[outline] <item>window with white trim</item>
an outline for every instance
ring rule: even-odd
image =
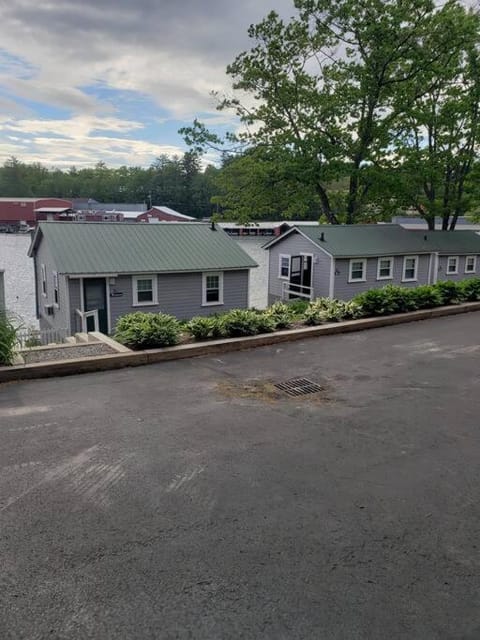
[[[403,274],[402,281],[417,281],[418,263],[418,256],[405,256],[404,259],[403,270]]]
[[[42,295],[46,297],[47,295],[47,283],[46,268],[44,264],[41,264],[41,277]]]
[[[351,259],[349,265],[349,282],[362,282],[366,281],[366,259]]]
[[[394,260],[393,257],[388,257],[384,258],[378,258],[377,273],[377,280],[389,279],[393,279],[393,264]]]
[[[447,260],[447,274],[457,274],[458,272],[458,264],[459,260],[458,256],[449,256]]]
[[[465,263],[465,273],[476,273],[476,265],[477,257],[475,256],[466,256]]]
[[[141,275],[132,277],[133,285],[133,306],[145,306],[158,304],[158,300],[157,275]]]
[[[53,284],[54,298],[54,302],[58,307],[59,303],[59,299],[58,282],[58,274],[55,270],[53,273]]]
[[[204,273],[202,277],[202,306],[219,305],[223,304],[223,273],[219,272],[220,273]]]
[[[290,255],[281,254],[279,257],[279,278],[289,279],[290,275]]]

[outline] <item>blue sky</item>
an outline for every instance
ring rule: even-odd
[[[181,154],[185,148],[177,130],[197,117],[220,131],[236,125],[230,115],[217,112],[210,91],[229,92],[229,81],[224,69],[235,55],[249,46],[246,28],[274,9],[287,16],[293,13],[293,0],[133,0],[53,0],[47,3],[36,0],[3,1],[0,28],[0,163],[13,154],[26,162],[38,161],[52,167],[90,166],[101,160],[111,166],[128,165],[148,165],[160,154]]]

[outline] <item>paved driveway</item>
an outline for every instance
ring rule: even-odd
[[[150,639],[479,640],[480,632],[480,313],[473,314],[259,349],[217,358],[203,358],[119,371],[0,386],[0,639]],[[275,391],[272,383],[303,376],[323,386],[319,394],[292,398]]]

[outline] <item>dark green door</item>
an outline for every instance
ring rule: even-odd
[[[98,310],[99,326],[99,330],[107,335],[108,331],[107,307],[106,290],[106,282],[105,278],[86,278],[84,281],[84,311]],[[95,330],[94,321],[94,317],[87,317],[87,331],[91,331]]]

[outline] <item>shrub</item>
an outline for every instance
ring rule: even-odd
[[[196,316],[189,321],[186,325],[186,330],[197,340],[205,340],[218,338],[224,335],[223,319],[222,316],[212,316],[206,317],[200,316]]]
[[[362,310],[359,304],[354,301],[347,302],[326,298],[319,298],[310,304],[305,311],[303,316],[305,324],[310,325],[317,325],[324,322],[339,321],[348,319],[359,318],[362,314]]]
[[[15,353],[17,340],[17,335],[19,327],[15,326],[11,318],[4,312],[0,312],[0,366],[12,365]]]
[[[460,291],[462,298],[467,301],[476,301],[480,300],[480,278],[476,277],[459,282],[457,286]]]
[[[227,337],[236,337],[254,335],[258,333],[259,319],[259,314],[253,310],[245,309],[235,309],[223,315],[222,319],[224,332]]]
[[[442,298],[439,291],[433,285],[423,285],[412,289],[412,293],[415,303],[417,309],[433,308],[442,305]]]
[[[122,317],[117,321],[115,334],[114,338],[121,343],[133,349],[143,349],[175,345],[178,343],[180,331],[180,325],[177,319],[170,315],[159,313],[157,314],[153,313],[135,312]]]
[[[414,310],[417,308],[415,300],[414,288],[412,289],[396,285],[388,285],[381,288],[368,290],[358,295],[353,299],[361,308],[364,315],[371,316],[375,316],[386,315]]]
[[[433,285],[439,294],[441,300],[440,304],[443,305],[458,304],[463,301],[463,293],[462,288],[458,286],[456,282],[447,280],[448,281],[444,281],[438,282],[434,285]]]
[[[256,333],[269,333],[274,331],[278,328],[273,317],[265,311],[257,312],[257,317],[256,321],[257,321]]]
[[[309,301],[302,299],[295,299],[287,302],[286,304],[289,308],[292,314],[293,318],[302,318],[304,313],[309,306]]]
[[[273,321],[274,325],[274,329],[287,329],[291,324],[293,320],[295,315],[290,305],[280,302],[275,303],[264,312],[265,316],[269,317]]]

